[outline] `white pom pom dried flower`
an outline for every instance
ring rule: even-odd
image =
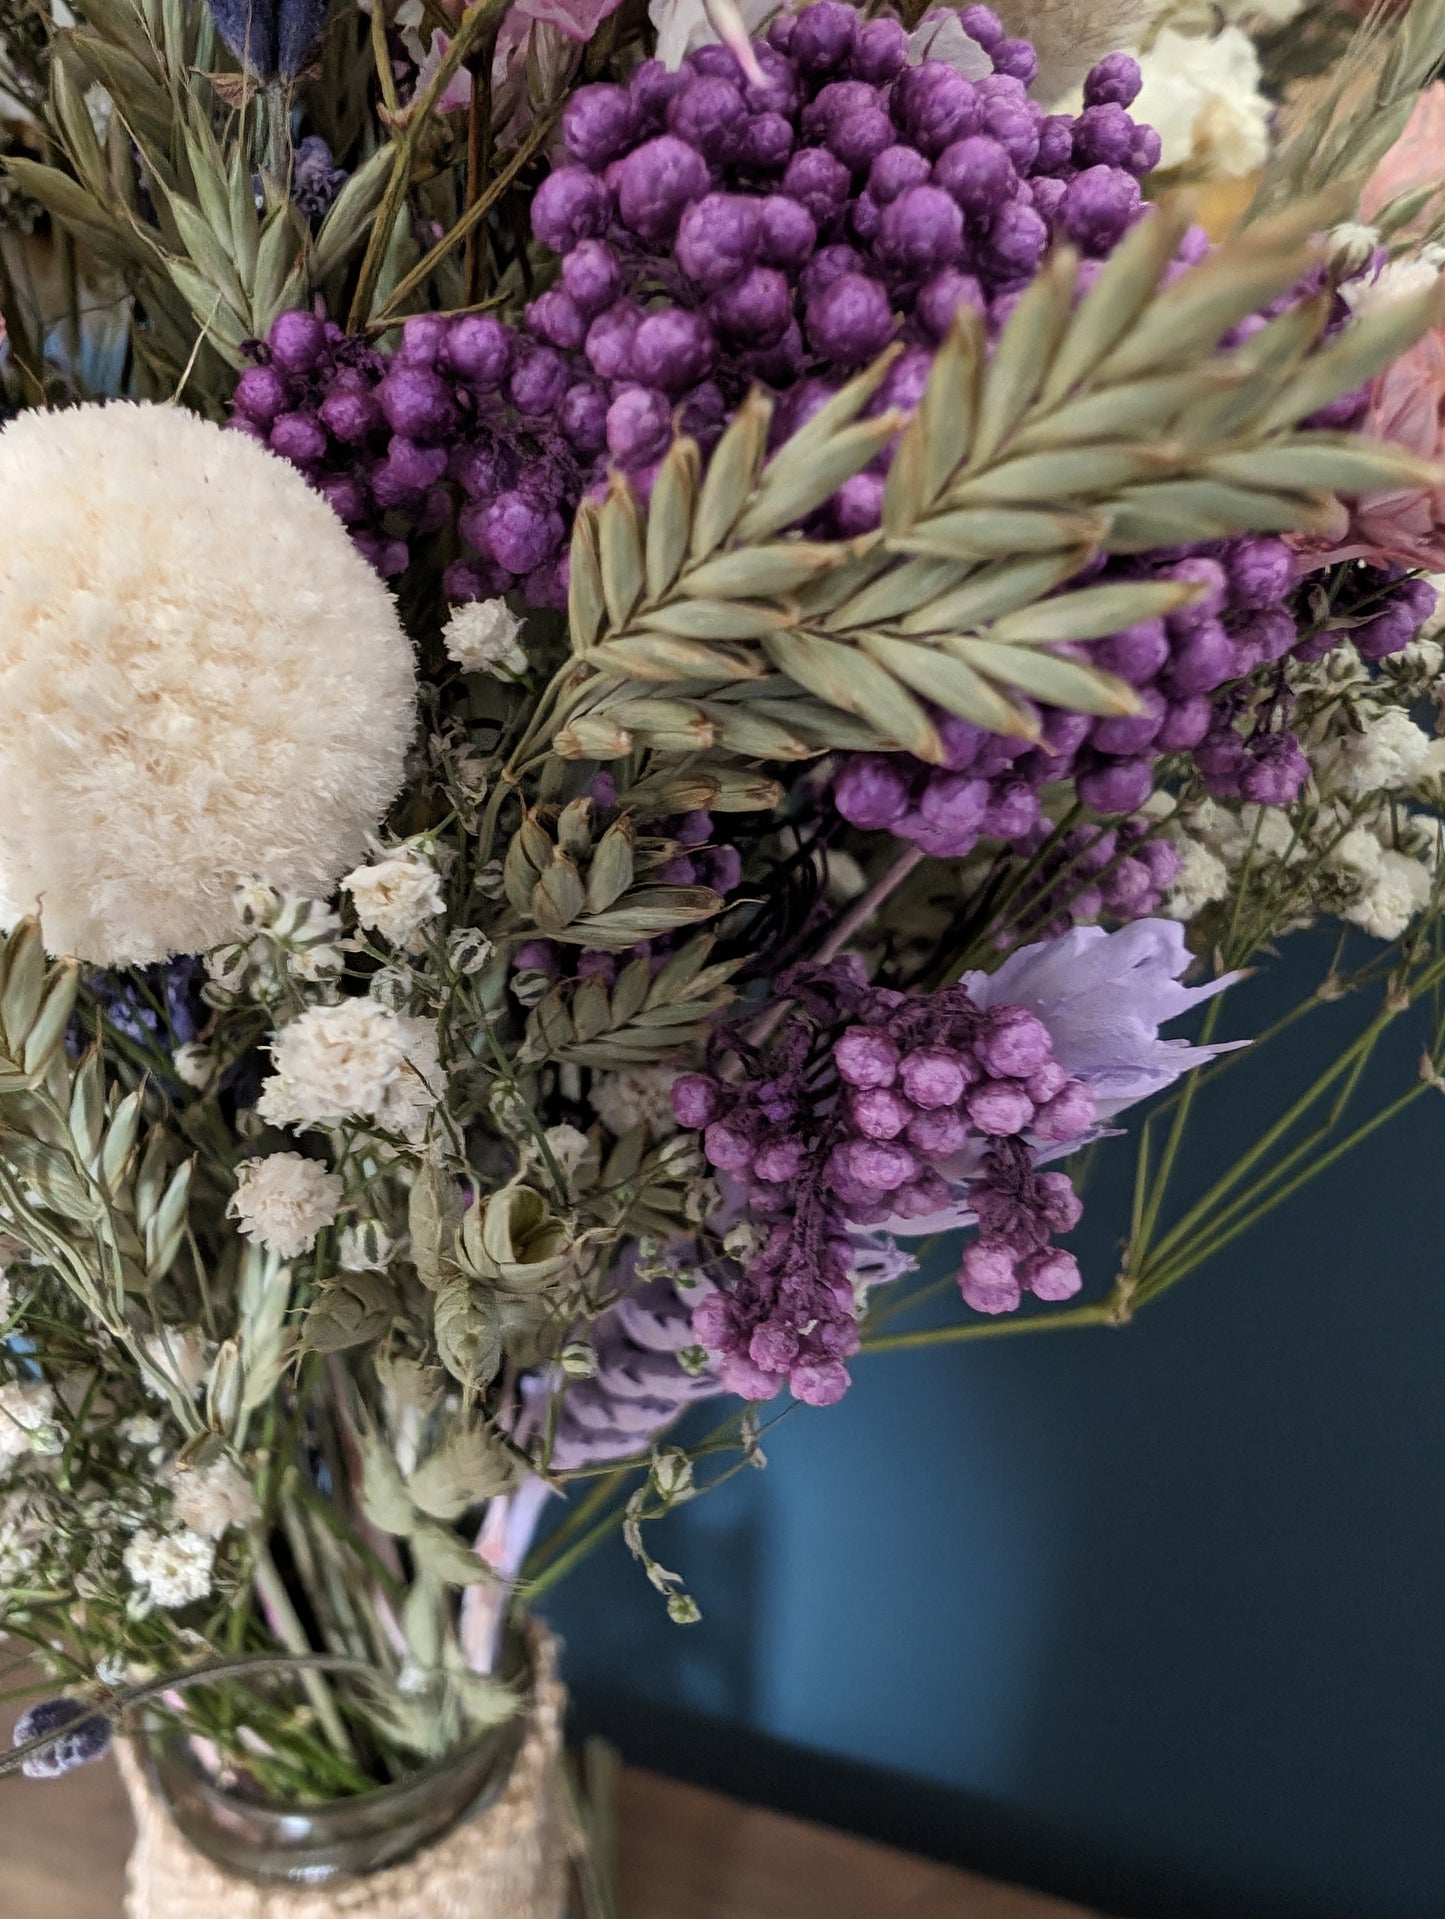
[[[232,889],[254,873],[280,887],[321,895],[362,855],[368,835],[399,788],[414,718],[415,664],[390,596],[323,499],[282,459],[179,408],[118,403],[21,414],[0,440],[0,901],[6,924],[42,903],[49,944],[103,965],[142,963],[208,948],[233,935]]]
[[[514,679],[525,673],[528,665],[527,655],[517,639],[522,623],[500,598],[465,603],[453,611],[443,631],[443,642],[447,653],[464,671]]]
[[[142,1383],[155,1395],[165,1397],[167,1382],[177,1384],[189,1396],[194,1397],[206,1381],[215,1347],[198,1328],[167,1327],[160,1331],[144,1336],[140,1342]]]
[[[143,1529],[134,1536],[123,1554],[124,1565],[146,1604],[173,1610],[207,1597],[211,1589],[215,1550],[214,1543],[185,1527],[164,1535]]]
[[[345,1193],[341,1179],[314,1161],[288,1151],[246,1161],[237,1168],[238,1185],[228,1209],[244,1236],[284,1259],[294,1258],[311,1249],[320,1231],[335,1219]]]
[[[344,877],[340,885],[351,894],[359,923],[393,945],[414,953],[424,949],[423,928],[446,910],[439,874],[431,863],[414,850],[408,848],[359,867]]]
[[[271,1047],[275,1072],[263,1086],[257,1110],[270,1123],[295,1129],[332,1125],[348,1118],[372,1118],[384,1129],[418,1140],[443,1088],[435,1027],[429,1021],[395,1012],[369,998],[355,998],[336,1005],[310,1007],[280,1031]]]
[[[660,1139],[678,1129],[671,1102],[671,1089],[678,1075],[676,1069],[659,1066],[641,1066],[607,1070],[595,1078],[589,1094],[590,1103],[610,1132],[619,1137],[638,1125],[645,1125],[652,1138]]]
[[[56,1398],[50,1386],[42,1381],[12,1382],[0,1387],[0,1462],[17,1460],[30,1454],[53,1455],[62,1449],[63,1441],[56,1424],[58,1409]]]
[[[231,1527],[244,1527],[260,1517],[261,1510],[250,1482],[229,1459],[223,1457],[200,1469],[174,1471],[171,1476],[174,1514],[183,1526],[205,1539],[216,1541]]]

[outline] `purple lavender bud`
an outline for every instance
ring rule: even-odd
[[[955,772],[967,770],[974,766],[980,751],[991,736],[972,722],[952,714],[942,714],[936,723],[944,754],[943,765]]]
[[[377,391],[377,398],[388,422],[396,433],[417,441],[441,440],[449,434],[455,423],[455,406],[451,388],[445,380],[429,367],[394,362]]]
[[[847,1368],[837,1359],[805,1359],[792,1366],[789,1375],[789,1387],[793,1396],[802,1403],[818,1408],[837,1404],[846,1393],[851,1381]],[[828,0],[819,0],[819,4],[826,4]],[[809,12],[818,10],[815,5]]]
[[[451,474],[471,500],[490,500],[514,482],[515,470],[510,458],[492,444],[481,444],[458,447],[452,454],[450,464]]]
[[[311,63],[319,44],[330,0],[279,0],[276,18],[276,76],[287,82],[297,80]]]
[[[893,333],[893,317],[887,291],[879,281],[858,273],[845,273],[807,306],[806,318],[807,335],[815,350],[842,366],[855,366],[875,356],[886,346]],[[829,4],[831,0],[818,0],[818,4]]]
[[[1073,155],[1078,166],[1083,168],[1099,165],[1124,168],[1132,151],[1136,130],[1135,123],[1121,105],[1112,101],[1086,107],[1074,126]]]
[[[1011,279],[1034,273],[1049,242],[1049,231],[1046,223],[1029,198],[1022,195],[1003,206],[989,224],[985,249],[986,262],[999,277]]]
[[[1112,103],[1127,109],[1132,103],[1142,88],[1142,75],[1137,62],[1127,53],[1114,53],[1104,57],[1091,69],[1084,82],[1083,96],[1086,108]]]
[[[805,305],[820,297],[833,283],[847,273],[860,273],[864,267],[862,256],[852,247],[842,242],[820,248],[803,270],[799,283],[800,294]]]
[[[255,79],[265,83],[277,78],[277,12],[274,0],[209,0],[209,8],[218,33],[231,53]]]
[[[675,256],[683,269],[697,284],[708,290],[724,287],[744,273],[756,260],[760,239],[760,208],[767,203],[732,194],[710,194],[688,206],[679,226]]]
[[[715,164],[721,165],[735,157],[742,143],[749,116],[740,90],[726,79],[704,75],[690,78],[673,98],[668,107],[668,125],[673,133]]]
[[[568,352],[576,352],[581,346],[588,326],[582,313],[564,289],[555,287],[545,292],[527,306],[524,317],[532,334],[546,344]]]
[[[478,544],[483,555],[515,575],[527,574],[553,556],[563,540],[564,530],[560,514],[520,490],[499,495],[485,510],[483,539]]]
[[[1052,176],[1071,171],[1073,158],[1074,122],[1071,116],[1056,114],[1046,116],[1040,125],[1038,150],[1033,163],[1034,173]]]
[[[1025,183],[1030,203],[1051,230],[1057,224],[1067,183],[1062,179],[1047,177],[1033,177]]]
[[[1413,638],[1417,625],[1412,607],[1397,599],[1374,617],[1351,630],[1350,637],[1362,659],[1375,662],[1400,652]]]
[[[851,186],[850,171],[825,148],[811,147],[794,152],[782,177],[782,191],[803,205],[820,229],[835,221],[847,203]],[[816,0],[816,5],[808,10],[814,13],[819,5],[832,4],[832,0]]]
[[[869,195],[880,207],[888,205],[909,188],[926,184],[934,170],[927,159],[911,146],[892,144],[877,155],[870,169],[867,190]]]
[[[1097,1122],[1097,1112],[1093,1096],[1081,1082],[1071,1080],[1067,1086],[1037,1111],[1033,1123],[1033,1131],[1043,1140],[1060,1143],[1081,1138],[1088,1133]]]
[[[1075,1227],[1083,1214],[1083,1206],[1067,1174],[1055,1171],[1039,1173],[1037,1180],[1043,1222],[1051,1233],[1067,1233]]]
[[[985,105],[983,115],[983,133],[997,141],[1004,149],[1020,174],[1028,172],[1033,166],[1038,154],[1043,113],[1034,103],[1027,101],[990,100]]]
[[[1399,603],[1407,607],[1417,630],[1436,612],[1439,596],[1437,590],[1427,579],[1416,578],[1402,582],[1398,587],[1396,596]]]
[[[908,56],[908,35],[899,21],[887,18],[878,18],[862,24],[857,33],[852,60],[852,71],[859,79],[880,86],[896,78],[906,67]]]
[[[1084,251],[1101,255],[1111,249],[1122,237],[1138,215],[1142,204],[1137,181],[1129,175],[1106,167],[1091,167],[1070,181],[1060,210],[1063,229]]]
[[[599,83],[582,87],[573,94],[564,111],[562,123],[565,148],[568,160],[592,170],[600,170],[625,148],[635,131],[636,107],[628,91],[621,86]]]
[[[918,278],[957,261],[963,238],[963,216],[953,198],[939,186],[926,185],[908,188],[884,210],[879,233],[879,250],[883,258],[900,271]]]
[[[1029,1126],[1034,1114],[1033,1104],[1023,1087],[1012,1081],[995,1079],[986,1081],[971,1090],[964,1101],[970,1121],[980,1131],[992,1137],[1007,1137],[1019,1134]]]
[[[753,1362],[765,1371],[782,1374],[787,1372],[798,1353],[800,1342],[797,1332],[788,1327],[772,1324],[763,1324],[754,1329],[749,1342],[749,1355]]]
[[[641,322],[631,342],[630,364],[636,378],[677,396],[710,373],[717,351],[711,327],[703,315],[676,308],[667,308],[649,315]]]
[[[663,123],[670,100],[686,81],[686,75],[680,71],[670,71],[659,61],[654,59],[643,62],[630,77],[629,90],[639,125],[648,129],[656,128]]]
[[[837,70],[849,61],[856,43],[859,21],[854,9],[840,0],[816,0],[797,16],[786,50],[799,71],[806,75],[817,76]]]
[[[37,1703],[21,1714],[13,1729],[12,1746],[17,1748],[39,1738],[52,1738],[52,1744],[22,1761],[21,1770],[27,1778],[54,1779],[102,1757],[110,1747],[112,1734],[108,1720],[77,1700],[57,1697]]]
[[[271,426],[268,443],[273,451],[300,466],[316,463],[325,457],[328,442],[325,430],[311,413],[297,410],[279,415]]]
[[[1018,191],[1018,176],[1009,155],[997,141],[984,135],[972,135],[948,146],[940,154],[933,168],[933,181],[950,195],[964,211],[981,217],[1010,202]]]
[[[232,402],[236,413],[259,427],[269,428],[290,403],[287,383],[273,364],[249,367],[237,383]]]
[[[1040,817],[1040,807],[1037,792],[1026,781],[1014,780],[995,790],[982,825],[983,835],[1004,840],[1015,840],[1030,834],[1037,827]]]
[[[1171,701],[1168,713],[1156,738],[1156,745],[1160,751],[1177,751],[1193,748],[1206,736],[1212,719],[1212,708],[1206,696],[1195,695]]]
[[[606,443],[607,396],[604,390],[588,382],[580,382],[566,390],[559,410],[558,425],[565,439],[582,457],[596,457]]]
[[[1310,775],[1309,763],[1297,742],[1288,735],[1275,735],[1251,749],[1251,757],[1240,777],[1239,784],[1242,797],[1253,803],[1266,806],[1285,806],[1291,804],[1305,787]]]
[[[834,784],[833,799],[838,811],[850,824],[865,830],[878,830],[892,825],[906,812],[909,802],[908,785],[905,775],[893,757],[861,755],[850,759]]]
[[[442,581],[443,596],[448,605],[456,605],[492,597],[492,588],[486,576],[491,570],[468,560],[459,560],[451,563],[444,571]]]
[[[319,417],[329,434],[346,445],[359,445],[383,424],[382,408],[373,392],[363,389],[339,388],[329,393],[319,408]]]
[[[406,570],[411,561],[406,541],[357,529],[351,534],[353,544],[383,578],[392,578]]]
[[[860,177],[867,173],[876,158],[891,147],[895,138],[893,124],[887,114],[875,107],[838,120],[830,127],[825,141],[829,149],[855,176]]]
[[[853,1091],[849,1101],[848,1110],[856,1130],[870,1140],[892,1140],[902,1134],[912,1115],[908,1102],[889,1087]]]
[[[813,217],[801,203],[783,194],[772,195],[758,203],[759,217],[758,241],[760,256],[764,263],[783,268],[798,268],[810,257],[816,245],[817,227]]]
[[[1168,672],[1170,690],[1181,695],[1211,691],[1236,675],[1236,660],[1234,648],[1228,634],[1218,621],[1208,620],[1192,631],[1182,644],[1175,647]]]
[[[968,307],[980,313],[984,310],[986,300],[975,276],[951,267],[945,269],[924,284],[917,294],[914,304],[915,315],[929,336],[936,341],[941,341],[947,334],[960,307]]]
[[[301,309],[283,311],[273,321],[268,340],[273,363],[285,374],[304,375],[314,370],[327,344],[325,325],[316,315]]]
[[[1157,895],[1150,869],[1142,860],[1125,856],[1103,876],[1100,889],[1104,908],[1116,917],[1125,920],[1142,916],[1157,903]]]
[[[1018,1268],[1021,1285],[1040,1299],[1051,1302],[1060,1302],[1073,1296],[1082,1288],[1082,1276],[1075,1256],[1062,1249],[1050,1248],[1028,1256]]]
[[[1027,87],[1037,77],[1038,58],[1034,47],[1025,39],[1007,38],[991,51],[997,75],[1015,78]]]
[[[452,323],[441,356],[444,365],[459,377],[475,387],[490,389],[500,385],[510,369],[513,349],[513,338],[504,324],[489,315],[466,315]]]
[[[1282,659],[1297,643],[1298,629],[1294,618],[1284,607],[1274,604],[1246,614],[1230,617],[1228,630],[1237,652],[1242,657],[1242,670],[1248,672],[1258,665]]]
[[[881,522],[885,482],[882,476],[867,471],[851,477],[835,494],[832,505],[834,519],[838,532],[845,537],[853,537],[874,530]]]
[[[508,385],[508,397],[520,413],[535,417],[553,413],[571,381],[571,372],[565,359],[550,347],[521,342],[517,349]]]
[[[709,183],[707,165],[699,151],[673,135],[667,133],[634,150],[620,162],[618,195],[621,218],[642,238],[657,245],[671,239],[687,205],[705,193]]]
[[[564,259],[561,276],[562,286],[579,312],[589,320],[613,303],[620,295],[622,284],[621,270],[616,255],[606,243],[598,240],[582,240]]]
[[[1168,710],[1166,701],[1158,691],[1151,688],[1143,694],[1143,711],[1134,715],[1102,718],[1096,725],[1092,735],[1092,744],[1099,752],[1122,757],[1131,757],[1143,753],[1154,743],[1163,724]]]
[[[532,229],[536,238],[555,253],[566,254],[583,239],[604,236],[611,218],[611,196],[603,180],[579,166],[564,166],[553,171],[542,183],[533,198],[531,213]]]
[[[976,833],[982,828],[992,792],[988,782],[960,772],[940,772],[932,775],[918,803],[919,816],[935,834],[946,834],[960,837]]]
[[[894,85],[892,106],[896,122],[913,144],[930,156],[939,156],[949,145],[979,133],[983,110],[975,87],[950,65],[928,61],[906,70]]]
[[[704,1075],[691,1073],[682,1075],[674,1081],[671,1091],[671,1101],[674,1115],[680,1126],[699,1131],[711,1123],[720,1109],[720,1095],[717,1082]]]
[[[401,342],[392,362],[393,366],[400,363],[431,367],[436,364],[447,340],[452,322],[441,314],[424,313],[410,316],[403,325]]]
[[[741,279],[711,296],[708,309],[722,334],[741,344],[761,348],[775,346],[783,339],[793,318],[792,290],[782,273],[771,267],[755,266]]]
[[[1163,620],[1153,619],[1123,630],[1093,645],[1090,650],[1090,658],[1103,669],[1117,674],[1136,685],[1142,685],[1154,676],[1170,657],[1170,647]]]
[[[1193,556],[1168,568],[1165,577],[1178,583],[1195,587],[1200,595],[1191,603],[1168,614],[1167,630],[1175,637],[1184,636],[1216,618],[1225,605],[1229,582],[1225,569],[1218,561],[1204,556]]]
[[[975,1073],[967,1071],[959,1055],[934,1048],[906,1054],[901,1063],[900,1078],[904,1092],[915,1107],[929,1110],[955,1106]]]
[[[833,1046],[834,1060],[840,1077],[851,1086],[860,1090],[889,1087],[896,1081],[899,1068],[899,1050],[890,1036],[879,1028],[853,1027],[840,1036]]]
[[[1228,725],[1223,725],[1218,731],[1212,730],[1197,746],[1194,753],[1195,763],[1213,791],[1237,795],[1239,778],[1245,763],[1245,745]]]
[[[745,1135],[725,1121],[715,1121],[707,1125],[704,1137],[704,1153],[709,1163],[722,1171],[741,1172],[749,1166],[753,1153],[752,1145]]]
[[[684,397],[681,407],[680,430],[707,445],[711,445],[722,433],[729,415],[729,407],[722,391],[715,381],[708,380],[700,384]]]
[[[1006,39],[1007,31],[999,16],[986,5],[972,4],[962,9],[959,17],[965,33],[991,56]]]
[[[1021,1292],[1012,1253],[1001,1243],[975,1239],[964,1249],[959,1278],[960,1290],[965,1303],[978,1312],[994,1315],[1016,1310],[1020,1302]],[[967,12],[978,12],[984,9],[970,8]]]
[[[1152,789],[1152,770],[1147,760],[1123,760],[1104,764],[1080,773],[1076,781],[1076,789],[1081,802],[1099,814],[1131,813],[1140,809]]]
[[[841,1158],[850,1175],[860,1185],[876,1193],[893,1192],[917,1175],[919,1168],[916,1156],[908,1147],[893,1141],[874,1141],[855,1138],[842,1149]]]
[[[597,377],[610,381],[625,380],[633,377],[632,349],[634,340],[643,320],[642,312],[633,302],[621,300],[594,319],[588,331],[584,349],[587,359]]]
[[[1229,603],[1234,608],[1255,608],[1282,601],[1292,589],[1296,576],[1293,555],[1281,540],[1269,538],[1247,538],[1234,543],[1227,555]]]
[[[445,448],[424,446],[398,435],[390,442],[385,463],[373,470],[372,490],[378,504],[385,509],[403,508],[433,485],[446,471],[449,457]]]
[[[794,149],[795,136],[792,124],[779,113],[761,113],[751,118],[746,126],[737,159],[737,166],[759,172],[773,173],[785,167]]]
[[[635,386],[624,388],[612,402],[606,413],[606,438],[608,449],[619,465],[625,468],[638,467],[661,457],[670,443],[672,435],[671,409],[665,395],[653,388]],[[680,883],[665,875],[663,883]]]

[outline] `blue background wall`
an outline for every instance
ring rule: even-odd
[[[1445,1107],[1433,1093],[1236,1248],[1156,1302],[1125,1332],[1091,1329],[867,1359],[840,1408],[790,1414],[769,1438],[769,1470],[744,1475],[659,1527],[654,1548],[685,1574],[706,1615],[694,1629],[673,1628],[620,1545],[605,1549],[554,1597],[582,1717],[640,1761],[1084,1899],[1130,1919],[1438,1919],[1445,1911],[1445,1259]],[[1278,1103],[1281,1084],[1315,1070],[1361,1015],[1352,1005],[1328,1010],[1279,1056],[1251,1061],[1226,1080],[1205,1120],[1204,1153]],[[1111,1277],[1132,1155],[1120,1141],[1106,1150],[1076,1245],[1101,1287]],[[1239,991],[1237,1032],[1319,976],[1321,951],[1307,942],[1288,970]],[[1419,1030],[1398,1035],[1377,1084],[1409,1084]]]

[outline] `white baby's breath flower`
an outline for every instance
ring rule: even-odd
[[[12,1494],[0,1501],[0,1589],[17,1586],[39,1561],[45,1533],[44,1523],[24,1492]]]
[[[476,928],[464,927],[455,929],[447,937],[447,956],[450,964],[460,975],[469,976],[481,970],[490,958],[494,950],[493,942]]]
[[[1312,755],[1316,779],[1322,791],[1361,796],[1400,790],[1427,769],[1432,740],[1402,708],[1387,707],[1373,715],[1360,714],[1360,730],[1340,727]]]
[[[211,1049],[199,1043],[189,1042],[178,1047],[172,1056],[176,1074],[183,1084],[195,1090],[202,1091],[209,1087],[215,1078],[217,1064],[215,1056]]]
[[[447,655],[465,671],[512,678],[525,674],[528,664],[527,656],[518,639],[522,623],[501,598],[464,603],[453,611],[443,631],[443,641]]]
[[[206,1381],[214,1351],[213,1345],[198,1328],[167,1328],[145,1336],[140,1341],[142,1351],[141,1374],[147,1389],[161,1396],[165,1393],[164,1381],[174,1381],[189,1396],[193,1397]]]
[[[1170,839],[1182,862],[1179,873],[1162,909],[1166,917],[1188,923],[1206,906],[1227,898],[1230,885],[1229,872],[1222,859],[1202,840],[1181,832]]]
[[[273,1074],[263,1086],[257,1110],[270,1123],[295,1129],[331,1125],[350,1117],[372,1118],[383,1128],[418,1140],[443,1089],[435,1026],[429,1021],[392,1011],[371,998],[351,998],[333,1006],[311,1007],[280,1030],[272,1044]]]
[[[175,1516],[182,1525],[204,1539],[216,1541],[231,1527],[243,1527],[260,1517],[260,1507],[251,1484],[229,1459],[223,1457],[198,1470],[175,1471],[170,1475]]]
[[[314,1161],[296,1153],[284,1152],[242,1162],[237,1168],[237,1189],[227,1209],[244,1235],[284,1259],[292,1259],[311,1249],[320,1231],[334,1220],[344,1195],[343,1180]]]
[[[161,1443],[164,1432],[161,1420],[156,1415],[138,1414],[126,1418],[117,1428],[118,1438],[140,1450],[150,1450]]]
[[[619,1138],[637,1124],[645,1125],[653,1139],[659,1139],[678,1129],[671,1103],[671,1088],[678,1075],[675,1069],[658,1066],[612,1068],[597,1075],[589,1094],[590,1103],[609,1130]]]
[[[63,1440],[56,1423],[59,1408],[54,1393],[48,1384],[39,1380],[10,1383],[0,1387],[0,1461],[14,1461],[31,1454],[52,1455],[62,1450]]]
[[[586,1133],[567,1123],[546,1128],[545,1135],[552,1156],[564,1178],[570,1180],[588,1160],[597,1158],[596,1146]]]
[[[125,1567],[146,1603],[166,1609],[176,1609],[205,1598],[211,1590],[215,1551],[214,1542],[185,1527],[163,1534],[145,1529],[136,1533],[123,1555]]]
[[[1331,870],[1366,883],[1375,880],[1381,872],[1383,848],[1378,836],[1362,826],[1355,826],[1344,833],[1326,856],[1325,865]]]
[[[351,894],[360,924],[394,945],[415,953],[424,949],[423,927],[446,910],[440,877],[433,865],[413,849],[406,849],[359,867],[342,879],[341,886]]]
[[[113,402],[18,414],[0,434],[0,511],[10,560],[0,573],[0,910],[5,925],[41,902],[50,949],[106,965],[140,964],[207,950],[234,935],[233,888],[250,875],[309,894],[324,894],[355,861],[400,785],[414,720],[414,659],[391,596],[325,502],[287,461],[179,406]]]
[[[1377,939],[1388,941],[1398,938],[1430,899],[1434,876],[1430,865],[1399,850],[1387,847],[1382,849],[1379,870],[1360,898],[1344,909],[1343,917]]]

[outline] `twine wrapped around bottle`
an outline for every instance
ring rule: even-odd
[[[569,1856],[576,1843],[573,1822],[558,1778],[564,1692],[557,1674],[557,1642],[539,1631],[532,1636],[535,1679],[525,1733],[503,1790],[482,1811],[409,1860],[360,1878],[342,1879],[314,1889],[262,1885],[225,1872],[188,1843],[173,1822],[144,1765],[128,1742],[119,1742],[119,1758],[138,1831],[128,1870],[125,1919],[534,1919],[562,1919]]]

